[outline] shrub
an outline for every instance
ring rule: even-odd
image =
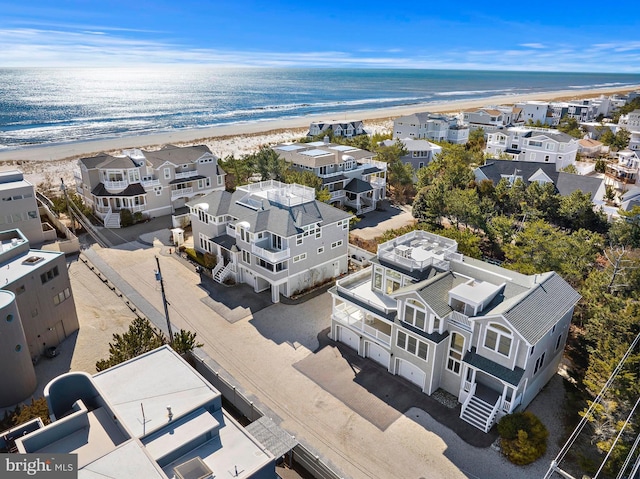
[[[120,210],[120,223],[122,227],[126,227],[132,225],[134,221],[132,212],[128,209],[125,208]]]
[[[143,221],[144,220],[144,216],[142,212],[138,211],[133,214],[133,219],[134,223],[139,223]]]
[[[501,449],[503,454],[513,463],[519,465],[525,465],[533,462],[546,453],[548,432],[543,423],[532,412],[520,412],[504,416],[498,423],[497,428],[501,438]]]

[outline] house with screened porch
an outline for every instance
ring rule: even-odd
[[[456,396],[460,404],[460,418],[486,432],[503,416],[526,407],[556,372],[562,356],[573,311],[581,296],[555,272],[525,275],[468,257],[457,252],[457,243],[453,240],[423,231],[414,231],[380,245],[370,267],[340,279],[329,292],[333,298],[331,329],[331,337],[383,366],[389,373],[403,377],[429,395],[440,389]]]

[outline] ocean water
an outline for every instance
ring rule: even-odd
[[[325,113],[328,118],[334,113],[452,100],[474,99],[492,96],[604,87],[622,87],[640,84],[640,75],[628,74],[517,72],[439,70],[337,69],[249,69],[182,66],[143,68],[20,68],[16,69],[0,68],[0,148],[14,148],[28,145],[66,142],[244,122],[252,122]]]

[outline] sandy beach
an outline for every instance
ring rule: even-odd
[[[584,90],[569,90],[523,95],[504,95],[475,100],[450,101],[439,103],[417,104],[394,108],[367,110],[351,110],[336,114],[311,115],[302,117],[215,126],[195,129],[176,130],[153,134],[46,145],[0,150],[0,169],[20,168],[32,183],[36,184],[48,178],[57,182],[60,177],[71,182],[77,158],[103,152],[114,152],[127,148],[156,149],[167,143],[179,145],[206,144],[212,152],[222,158],[230,155],[241,156],[255,151],[261,146],[293,141],[305,135],[311,122],[323,120],[364,120],[366,129],[372,132],[391,131],[393,124],[393,118],[422,111],[453,113],[493,105],[507,105],[530,100],[559,101],[590,98],[617,93],[624,93],[640,89],[640,85],[623,89],[611,88]]]

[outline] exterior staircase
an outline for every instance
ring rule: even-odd
[[[463,420],[487,433],[494,424],[501,398],[499,397],[495,404],[489,404],[471,393],[463,405],[462,408],[460,417]]]
[[[121,227],[120,222],[120,216],[118,212],[114,213],[110,210],[109,211],[105,216],[103,221],[106,228],[119,228]]]
[[[213,278],[217,283],[223,283],[234,270],[234,266],[233,262],[229,262],[227,265],[221,268],[214,271]]]

